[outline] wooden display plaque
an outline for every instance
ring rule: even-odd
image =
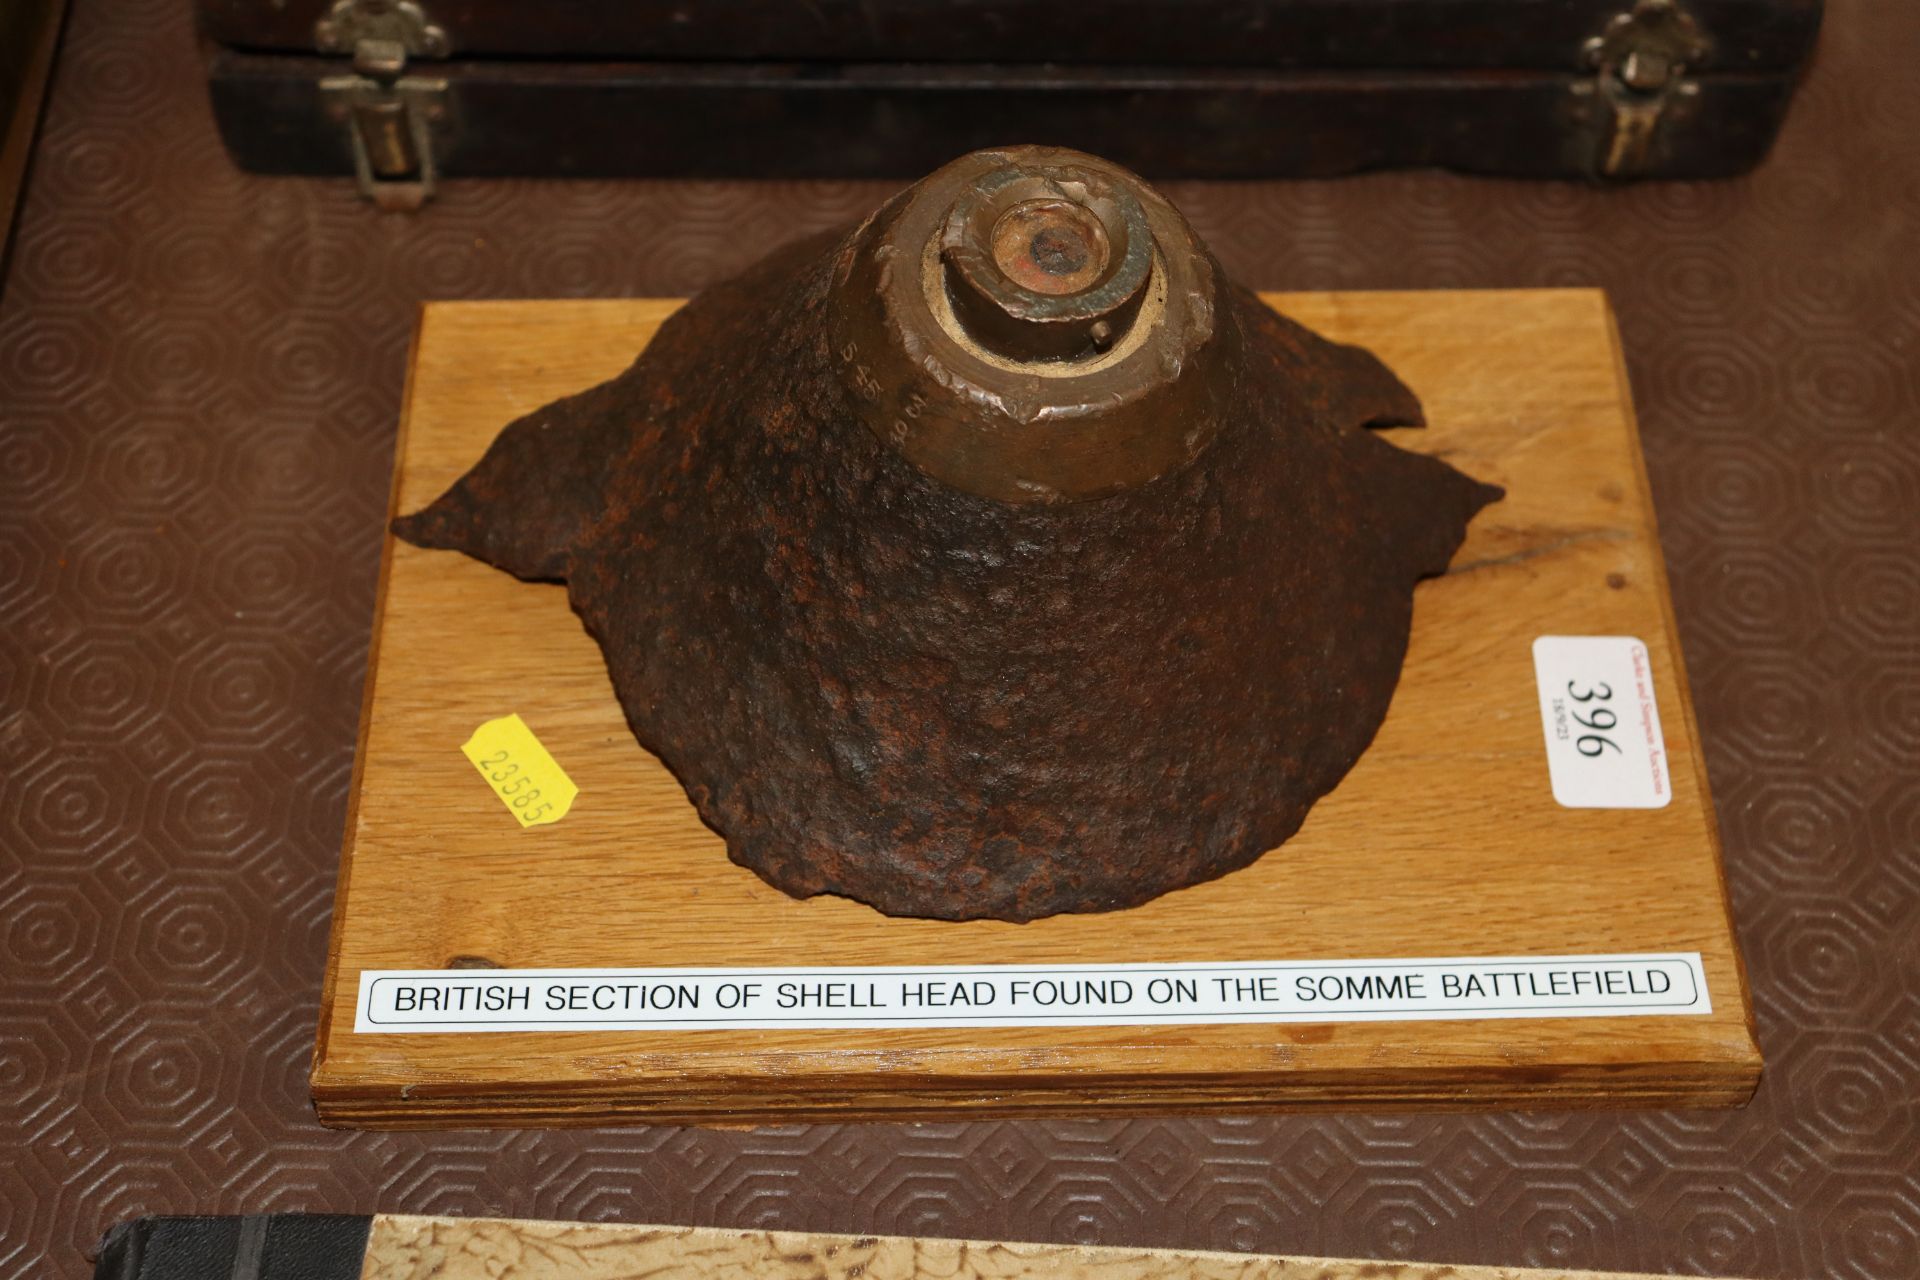
[[[312,1082],[319,1117],[340,1125],[436,1126],[1271,1109],[1321,1105],[1406,1107],[1739,1105],[1755,1090],[1761,1065],[1722,882],[1718,842],[1613,320],[1598,291],[1543,291],[1272,295],[1269,302],[1328,337],[1370,346],[1420,394],[1432,425],[1390,435],[1508,490],[1475,520],[1450,572],[1418,587],[1411,650],[1389,715],[1367,755],[1282,849],[1244,870],[1127,911],[1020,924],[899,921],[845,899],[792,900],[732,863],[663,765],[633,742],[600,657],[558,586],[525,583],[460,555],[387,542]],[[1031,964],[1617,954],[1699,952],[1713,1005],[1707,1015],[1289,1024],[362,1034],[354,1030],[359,975],[369,969]],[[441,492],[509,420],[620,371],[677,303],[634,301],[433,303],[422,312],[396,464],[394,509],[411,512]],[[1563,809],[1551,795],[1530,644],[1539,635],[1636,635],[1649,647],[1674,799],[1665,809]],[[581,789],[570,813],[557,824],[521,830],[459,750],[477,724],[513,711],[523,716]]]
[[[659,1275],[689,1280],[966,1280],[1657,1280],[1625,1273],[1322,1258],[1192,1250],[739,1230],[719,1228],[382,1215],[371,1221],[359,1280],[620,1280]]]

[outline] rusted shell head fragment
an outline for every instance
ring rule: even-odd
[[[460,549],[526,578],[562,579],[606,661],[636,737],[670,766],[735,859],[791,895],[845,894],[895,915],[1015,920],[1126,907],[1242,867],[1286,839],[1360,756],[1384,716],[1406,649],[1414,581],[1444,569],[1474,512],[1500,494],[1437,461],[1391,447],[1366,428],[1420,421],[1418,402],[1371,354],[1322,340],[1229,284],[1177,211],[1135,175],[1077,152],[1020,147],[968,155],[901,194],[853,230],[791,246],[682,308],[624,375],[512,423],[449,493],[395,527],[416,544]]]

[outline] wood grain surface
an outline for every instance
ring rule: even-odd
[[[388,543],[311,1087],[327,1123],[401,1126],[1028,1112],[1238,1110],[1304,1106],[1733,1105],[1752,1095],[1760,1066],[1741,963],[1730,933],[1715,830],[1612,318],[1598,291],[1543,291],[1274,295],[1268,301],[1330,337],[1369,345],[1423,397],[1431,426],[1390,434],[1509,491],[1475,521],[1448,575],[1421,584],[1403,683],[1373,747],[1284,849],[1235,874],[1116,915],[1060,917],[1027,925],[893,920],[845,899],[793,901],[731,863],[662,764],[633,743],[598,654],[557,585],[529,585],[461,556]],[[1333,1024],[916,1030],[356,1035],[351,1026],[361,969],[442,967],[466,956],[509,968],[1262,960],[1643,952],[1700,951],[1715,1007],[1709,1016]],[[396,473],[396,510],[417,509],[468,467],[505,422],[622,369],[677,303],[635,301],[432,303],[421,314]],[[1653,811],[1563,810],[1549,792],[1529,644],[1539,634],[1630,634],[1649,645],[1673,775],[1674,803]],[[560,824],[521,831],[458,750],[476,724],[511,711],[522,715],[582,789]]]
[[[633,1280],[638,1276],[677,1280],[893,1280],[1632,1280],[1625,1273],[1351,1260],[1198,1251],[732,1230],[705,1228],[379,1215],[372,1224],[360,1280]]]

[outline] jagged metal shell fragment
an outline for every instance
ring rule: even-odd
[[[459,549],[524,578],[561,580],[604,656],[635,736],[671,768],[735,860],[791,895],[843,894],[895,915],[1013,920],[1124,908],[1243,867],[1287,839],[1361,755],[1384,717],[1405,655],[1415,580],[1444,570],[1473,514],[1500,491],[1377,438],[1368,427],[1421,422],[1415,397],[1367,351],[1325,341],[1231,285],[1173,208],[1132,174],[1077,153],[1021,148],[969,155],[896,198],[855,230],[794,244],[687,304],[620,377],[511,423],[467,476],[395,531],[420,546]]]

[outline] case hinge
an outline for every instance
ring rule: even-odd
[[[445,29],[432,22],[415,0],[338,0],[315,25],[316,46],[324,53],[351,54],[354,73],[324,78],[319,86],[326,111],[345,128],[361,191],[385,210],[415,210],[432,195],[437,177],[435,141],[447,124],[449,94],[446,79],[409,73],[409,59],[446,57],[449,46]]]
[[[1632,9],[1613,16],[1602,33],[1588,40],[1582,50],[1583,62],[1594,74],[1574,87],[1597,134],[1593,162],[1594,173],[1606,177],[1632,177],[1645,170],[1653,142],[1662,123],[1688,110],[1700,87],[1687,74],[1707,57],[1711,46],[1699,25],[1676,0],[1637,0]]]

